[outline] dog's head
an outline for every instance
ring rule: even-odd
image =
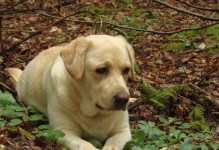
[[[120,36],[115,36],[115,37],[104,35],[93,35],[91,36],[78,38],[70,43],[65,50],[61,51],[61,56],[64,62],[66,68],[68,72],[72,77],[77,85],[78,90],[80,93],[82,98],[80,106],[83,112],[88,115],[93,115],[99,111],[126,110],[128,103],[129,97],[129,93],[126,82],[130,74],[134,79],[134,53],[133,49],[130,44],[128,44],[124,38]]]

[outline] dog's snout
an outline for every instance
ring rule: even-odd
[[[118,93],[114,96],[115,103],[114,101],[115,104],[115,107],[118,108],[123,108],[127,103],[129,99],[129,94],[122,92]]]

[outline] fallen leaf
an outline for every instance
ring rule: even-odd
[[[202,49],[201,50],[205,49],[206,46],[205,43],[202,43],[198,45],[198,48]]]

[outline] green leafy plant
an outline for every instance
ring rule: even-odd
[[[63,137],[65,135],[62,131],[58,130],[54,130],[50,125],[46,124],[47,125],[42,125],[38,126],[38,128],[34,131],[32,132],[35,136],[40,137],[46,138],[47,139],[51,141],[56,141],[59,137]]]
[[[16,132],[19,128],[23,128],[27,122],[33,122],[37,123],[37,124],[41,122],[44,123],[48,123],[47,117],[43,114],[37,111],[34,107],[30,106],[25,107],[18,104],[10,93],[6,91],[7,92],[1,92],[0,90],[0,129],[4,128],[3,127],[7,128],[12,132]],[[47,125],[42,125],[37,128],[31,133],[23,129],[21,129],[25,131],[25,135],[29,136],[33,136],[34,135],[38,137],[42,137],[50,141],[54,141],[58,139],[56,138],[63,137],[64,133],[58,130],[54,130],[50,125],[46,124]]]
[[[199,149],[203,150],[211,148],[215,150],[219,149],[219,142],[215,141],[214,138],[210,132],[194,132],[194,131],[189,123],[184,123],[177,119],[171,117],[167,118],[165,118],[158,116],[159,121],[157,126],[154,122],[148,121],[149,122],[143,121],[139,121],[138,124],[138,129],[133,130],[132,139],[132,140],[128,142],[125,146],[124,150],[158,150],[162,148],[177,150],[190,150]],[[164,128],[164,126],[166,130],[162,130],[159,128]]]

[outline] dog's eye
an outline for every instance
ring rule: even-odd
[[[124,69],[123,69],[122,73],[125,75],[127,75],[129,72],[130,68],[128,67]]]
[[[97,74],[99,74],[104,75],[105,73],[105,75],[108,74],[109,71],[108,68],[104,67],[100,68],[98,68],[95,70]]]

